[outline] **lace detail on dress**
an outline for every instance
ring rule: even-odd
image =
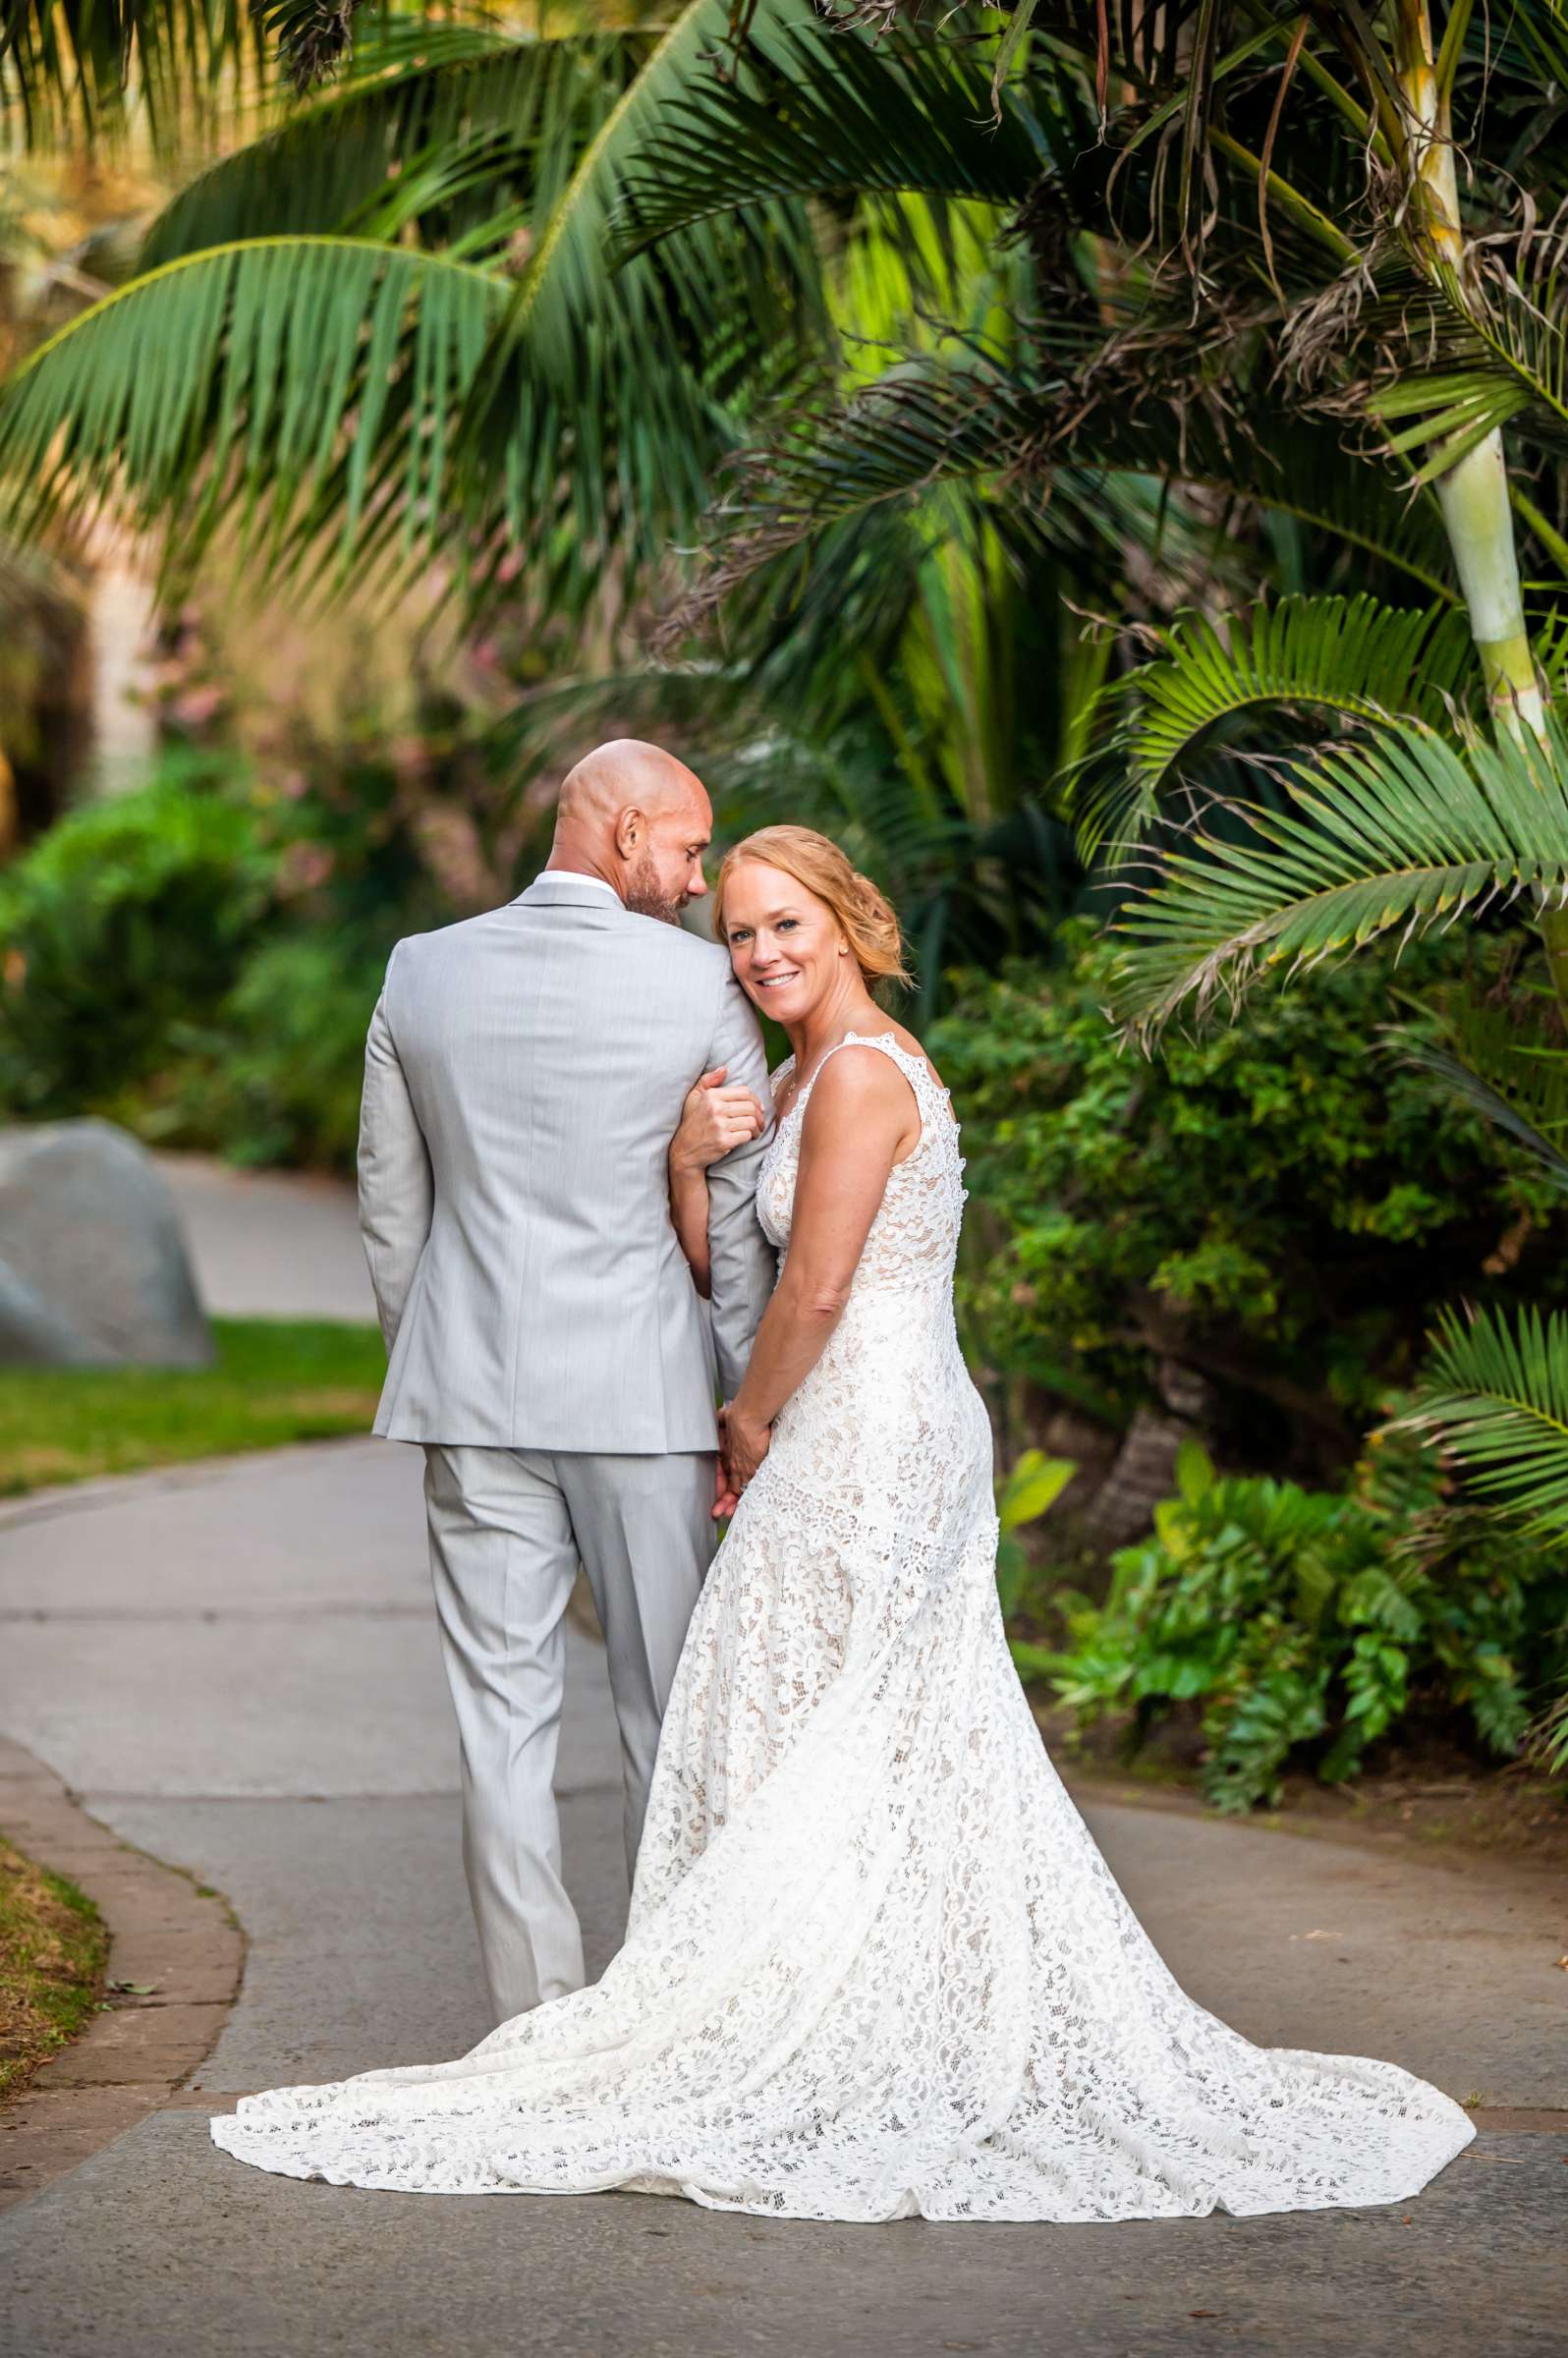
[[[957,1123],[929,1068],[887,1036],[871,1039],[907,1072],[923,1116],[917,1148],[891,1174],[840,1321],[816,1367],[786,1406],[699,1600],[664,1725],[624,1947],[597,1985],[515,2018],[459,2060],[256,2096],[211,2125],[215,2142],[243,2160],[290,2176],[428,2192],[678,2192],[713,2208],[820,2218],[1086,2220],[1308,2209],[1407,2200],[1471,2140],[1474,2125],[1451,2100],[1388,2063],[1255,2048],[1185,1996],[1139,1926],[1049,1763],[1013,1668],[997,1603],[989,1425],[958,1351],[950,1286],[963,1204]],[[762,1224],[787,1252],[807,1084],[778,1126],[758,1182]]]

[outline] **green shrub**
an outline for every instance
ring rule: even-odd
[[[304,793],[299,775],[264,785],[230,760],[206,756],[171,762],[141,791],[73,813],[0,876],[0,1119],[107,1114],[156,1145],[205,1149],[245,1163],[352,1164],[356,1141],[365,1030],[393,940],[453,915],[415,858],[388,763],[363,760]]]
[[[1179,1466],[1180,1494],[1157,1509],[1153,1536],[1115,1554],[1106,1602],[1070,1611],[1071,1646],[1048,1663],[1057,1694],[1086,1722],[1128,1712],[1134,1744],[1181,1705],[1199,1706],[1207,1752],[1202,1777],[1207,1797],[1225,1811],[1278,1798],[1283,1769],[1298,1760],[1331,1783],[1355,1774],[1369,1743],[1419,1718],[1455,1720],[1492,1754],[1516,1754],[1541,1698],[1568,1678],[1568,1561],[1485,1519],[1455,1528],[1434,1516],[1443,1475],[1434,1454],[1404,1438],[1372,1445],[1343,1492],[1309,1491],[1285,1481],[1218,1477],[1201,1449],[1188,1443]]]
[[[365,1034],[385,969],[387,944],[322,928],[283,931],[254,950],[209,1024],[178,1026],[170,1038],[176,1051],[157,1101],[130,1110],[137,1127],[162,1140],[216,1151],[245,1165],[351,1166],[357,1140]]]
[[[230,989],[265,920],[274,867],[252,811],[181,770],[165,774],[140,792],[73,812],[0,876],[0,1109],[30,1118],[61,1117],[102,1108],[111,1095],[143,1080],[164,1053],[171,1027],[193,1009],[210,1008]]]
[[[1156,1062],[1120,1047],[1106,1014],[1114,944],[1079,923],[1064,928],[1062,960],[963,981],[955,1009],[927,1037],[963,1119],[971,1203],[960,1295],[966,1337],[980,1365],[1092,1406],[1112,1426],[1159,1395],[1159,1363],[1172,1359],[1205,1380],[1215,1396],[1214,1433],[1225,1462],[1322,1479],[1345,1468],[1385,1390],[1412,1377],[1438,1292],[1564,1298],[1564,1223],[1545,1187],[1480,1119],[1434,1098],[1429,1081],[1376,1051],[1377,1028],[1405,1011],[1395,992],[1421,990],[1454,971],[1464,951],[1440,942],[1394,962],[1372,953],[1296,990],[1259,987],[1246,1025],[1192,1040],[1171,1036]]]
[[[999,1529],[997,1570],[999,1600],[1004,1613],[1013,1610],[1029,1575],[1028,1557],[1015,1534],[1047,1513],[1078,1470],[1071,1460],[1047,1458],[1038,1448],[1024,1453],[996,1485],[996,1504]]]

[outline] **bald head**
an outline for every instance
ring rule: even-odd
[[[548,870],[592,874],[611,884],[631,911],[676,923],[686,902],[707,890],[700,863],[711,834],[711,811],[706,792],[693,771],[666,751],[643,740],[617,738],[595,748],[574,766],[563,783]]]

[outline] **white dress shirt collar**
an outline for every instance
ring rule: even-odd
[[[585,872],[566,870],[545,870],[533,880],[537,883],[549,884],[554,882],[574,886],[588,886],[603,891],[616,901],[620,901],[621,897],[614,887],[604,878]]]

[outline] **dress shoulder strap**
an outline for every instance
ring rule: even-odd
[[[879,1049],[898,1065],[915,1090],[918,1098],[924,1103],[924,1091],[941,1099],[947,1094],[936,1081],[930,1066],[924,1057],[904,1047],[892,1033],[871,1036],[850,1033],[827,1053],[835,1053],[837,1048],[852,1044],[872,1046]]]
[[[920,1110],[924,1134],[932,1105],[947,1105],[948,1094],[936,1081],[925,1059],[903,1047],[891,1032],[878,1035],[848,1034],[824,1052],[810,1076],[797,1093],[790,1109],[791,1115],[803,1108],[830,1057],[849,1045],[870,1046],[883,1053],[900,1068],[910,1085]],[[793,1055],[779,1069],[775,1082],[795,1069]]]

